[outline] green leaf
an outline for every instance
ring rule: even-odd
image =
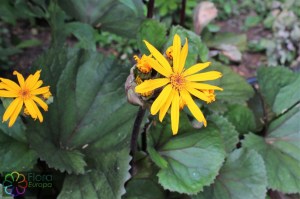
[[[3,0],[2,2],[1,0],[0,7],[0,11],[1,15],[0,17],[4,22],[9,23],[13,25],[17,24],[16,23],[17,18],[14,13],[14,9],[12,5],[11,5],[9,0]]]
[[[276,95],[277,95],[282,87],[286,86],[292,82],[296,81],[297,75],[288,69],[283,67],[269,67],[271,68],[264,67],[260,67],[258,70],[258,80],[260,88],[261,93],[267,103],[270,107],[272,107],[275,100]]]
[[[238,104],[233,105],[229,106],[227,113],[226,111],[226,116],[231,123],[235,126],[237,131],[240,133],[244,134],[253,131],[251,132],[255,131],[256,127],[255,117],[252,111],[248,107]]]
[[[246,101],[254,95],[254,93],[253,89],[246,81],[246,80],[237,74],[228,67],[221,64],[217,62],[212,62],[212,66],[208,67],[207,69],[202,71],[209,71],[214,70],[218,71],[222,73],[222,78],[217,80],[213,80],[213,84],[217,85],[224,89],[223,91],[216,91],[216,101],[212,103],[221,103],[226,102],[230,104],[238,103],[242,103]]]
[[[206,46],[202,43],[200,38],[199,35],[198,35],[191,31],[187,30],[182,27],[178,26],[172,26],[171,30],[170,31],[169,37],[165,45],[165,50],[170,46],[173,44],[173,39],[175,34],[178,34],[181,38],[182,44],[184,44],[186,37],[188,41],[188,55],[186,61],[185,67],[188,68],[195,64],[196,64],[199,54],[202,61],[207,61],[208,56],[208,52]]]
[[[280,89],[275,99],[275,101],[273,107],[274,112],[278,114],[283,112],[297,103],[299,103],[300,101],[300,86],[299,88],[300,82],[300,76],[298,73],[298,77],[290,84]]]
[[[19,171],[24,171],[28,170],[32,168],[36,162],[37,158],[37,153],[31,149],[28,143],[22,142],[15,139],[14,138],[7,135],[3,132],[2,127],[3,125],[7,125],[2,123],[1,125],[0,123],[1,128],[0,133],[0,146],[1,144],[0,152],[0,171],[3,172],[8,172],[16,170]]]
[[[137,43],[140,50],[142,54],[146,54],[147,55],[150,53],[146,47],[146,46],[143,40],[145,40],[152,44],[154,46],[159,50],[162,50],[162,48],[164,44],[166,41],[166,30],[167,32],[165,25],[155,20],[150,19],[146,19],[141,25],[138,31],[137,36]]]
[[[207,119],[217,125],[221,134],[225,148],[226,152],[229,153],[235,149],[236,147],[236,145],[239,141],[238,137],[239,135],[232,123],[228,121],[228,119],[222,116],[218,115],[212,115],[207,118]]]
[[[158,184],[152,180],[150,179],[145,178],[143,179],[133,179],[129,181],[126,188],[127,192],[122,198],[125,199],[154,199],[152,198],[159,199],[165,199],[166,197],[163,188]]]
[[[27,141],[25,130],[26,129],[25,125],[24,125],[19,117],[16,121],[12,127],[8,127],[8,123],[2,123],[0,126],[0,130],[7,135],[18,141],[26,143]],[[13,100],[9,100],[8,98],[1,98],[3,105],[7,108]],[[3,107],[1,105],[0,107],[0,115],[3,116],[5,111]],[[5,105],[7,102],[7,107]]]
[[[262,20],[260,16],[248,16],[245,20],[245,26],[248,28],[258,25],[261,21]]]
[[[214,183],[210,187],[206,187],[204,191],[195,196],[192,196],[192,199],[253,199],[265,199],[267,182],[266,173],[264,163],[260,155],[259,155],[253,150],[249,151],[241,149],[239,149],[232,152],[228,157],[224,165],[221,169],[219,174]]]
[[[209,31],[210,32],[219,32],[220,30],[220,26],[215,24],[209,24],[208,23],[207,28]]]
[[[49,105],[49,111],[44,114],[44,122],[39,124],[30,120],[31,124],[27,130],[27,134],[33,148],[37,151],[40,158],[46,161],[50,167],[70,173],[81,174],[85,172],[85,167],[89,168],[87,160],[91,153],[86,153],[83,149],[92,144],[100,141],[105,143],[103,147],[114,147],[112,138],[109,136],[114,136],[115,141],[124,142],[121,136],[127,136],[129,135],[136,108],[128,105],[124,93],[123,86],[127,76],[129,69],[116,63],[115,59],[107,58],[97,52],[74,49],[51,49],[35,63],[35,69],[39,69],[43,65],[43,70],[41,78],[46,85],[50,85],[54,98],[54,102]],[[129,162],[129,151],[126,157]],[[103,151],[97,155],[105,155]],[[125,172],[123,169],[119,172]]]
[[[79,41],[79,43],[77,45],[77,46],[85,49],[89,49],[96,50],[96,31],[88,24],[83,23],[79,22],[70,22],[72,23],[67,23],[65,26],[65,30],[67,33],[68,34],[73,34]]]
[[[31,39],[27,40],[24,40],[15,47],[21,49],[35,46],[40,46],[42,43],[40,40],[36,39]]]
[[[124,185],[130,176],[128,171],[129,169],[129,162],[131,158],[129,156],[129,145],[130,131],[132,124],[132,119],[129,119],[130,122],[122,123],[113,131],[103,135],[103,138],[97,140],[86,147],[85,152],[88,159],[88,171],[83,175],[70,175],[66,177],[62,190],[57,199],[87,199],[85,198],[94,199],[119,199],[125,192]],[[133,116],[127,115],[131,118]]]
[[[266,137],[260,137],[256,135],[252,134],[246,135],[243,145],[250,149],[255,149],[263,158],[265,162],[267,172],[268,182],[268,187],[274,190],[278,190],[285,193],[300,193],[300,152],[299,154],[300,147],[299,143],[300,137],[300,125],[299,127],[300,107],[295,107],[282,116],[271,123],[266,133]]]
[[[225,153],[224,148],[220,134],[215,128],[207,127],[200,130],[192,128],[191,124],[187,120],[186,116],[182,116],[179,132],[178,136],[172,136],[169,122],[161,124],[159,123],[155,126],[151,126],[149,134],[151,136],[152,141],[148,148],[152,148],[158,152],[154,155],[158,156],[153,158],[153,154],[150,154],[151,158],[162,159],[167,162],[166,166],[161,168],[157,175],[159,178],[159,182],[164,188],[181,193],[194,194],[202,190],[204,186],[211,184],[217,175],[220,168],[221,167],[225,157]]]
[[[60,0],[58,2],[65,12],[71,16],[83,22],[88,23],[94,26],[97,25],[103,30],[112,32],[119,35],[131,38],[135,38],[138,27],[142,20],[144,19],[143,4],[141,1],[137,0],[88,0],[84,1],[70,0]]]

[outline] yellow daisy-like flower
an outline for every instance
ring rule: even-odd
[[[16,75],[19,83],[19,85],[16,83],[8,79],[0,78],[0,97],[11,98],[15,98],[10,104],[6,110],[3,116],[3,123],[10,118],[8,126],[11,127],[15,122],[18,116],[22,109],[23,105],[25,105],[24,111],[28,113],[32,118],[37,119],[37,117],[41,123],[43,121],[43,117],[37,105],[38,104],[42,109],[46,111],[48,110],[48,106],[38,95],[49,97],[51,94],[49,90],[50,86],[41,87],[44,81],[40,80],[40,70],[33,75],[29,75],[25,81],[24,78],[21,74],[16,71],[13,72],[14,75]]]
[[[138,93],[143,93],[152,91],[158,88],[163,87],[162,91],[153,103],[150,110],[152,115],[159,113],[159,119],[161,122],[171,105],[171,121],[172,131],[174,135],[178,133],[179,119],[179,114],[181,101],[183,101],[189,109],[193,115],[199,122],[203,122],[204,126],[208,125],[203,114],[192,98],[192,95],[204,101],[209,102],[213,100],[210,92],[203,93],[204,90],[223,90],[222,88],[215,86],[197,82],[219,79],[222,75],[219,71],[214,71],[199,73],[198,72],[209,66],[210,62],[196,64],[185,70],[184,66],[188,52],[188,43],[187,38],[183,47],[181,49],[181,42],[180,37],[176,34],[173,40],[172,56],[173,58],[173,66],[170,65],[168,61],[156,48],[146,41],[144,41],[148,49],[156,60],[152,59],[149,59],[151,66],[159,73],[165,77],[145,81],[136,87],[135,90]]]

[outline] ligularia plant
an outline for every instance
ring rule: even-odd
[[[173,45],[170,47],[173,51],[168,50],[168,54],[167,58],[160,53],[156,48],[146,41],[144,41],[153,58],[148,57],[144,60],[145,55],[141,58],[144,62],[141,67],[139,61],[137,64],[138,69],[142,72],[144,72],[143,68],[146,66],[153,69],[163,76],[163,78],[158,78],[146,80],[138,85],[135,89],[136,92],[141,94],[151,92],[158,88],[163,87],[161,92],[151,106],[151,114],[156,115],[159,111],[159,120],[162,121],[170,107],[171,107],[171,116],[172,130],[173,134],[177,134],[179,123],[179,111],[186,105],[194,116],[199,122],[203,122],[205,127],[207,124],[205,117],[190,95],[192,95],[208,103],[215,101],[214,90],[223,90],[222,88],[208,84],[200,83],[199,82],[218,79],[222,76],[220,72],[214,71],[199,73],[198,72],[206,68],[210,65],[210,62],[196,64],[188,68],[187,70],[184,68],[186,59],[188,54],[188,42],[187,38],[183,47],[181,47],[181,39],[176,33],[173,40]]]

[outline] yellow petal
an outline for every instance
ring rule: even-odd
[[[50,92],[49,91],[50,86],[47,86],[43,87],[30,91],[31,94],[34,95],[38,95],[46,93]]]
[[[2,82],[0,82],[0,89],[7,89],[7,86]]]
[[[169,63],[163,55],[153,46],[148,42],[145,39],[144,41],[147,47],[150,52],[162,66],[163,67],[171,74],[172,73],[172,69]]]
[[[33,86],[32,90],[34,90],[40,87],[43,83],[43,82],[44,81],[41,80],[37,81],[37,83]]]
[[[188,86],[196,89],[205,90],[220,90],[222,91],[223,89],[217,86],[207,84],[201,83],[191,82],[186,83],[188,84]]]
[[[11,127],[15,122],[23,106],[23,100],[18,98],[16,99],[18,99],[18,103],[15,109],[10,118],[10,120],[8,126]]]
[[[48,106],[44,101],[39,98],[35,96],[33,96],[32,99],[44,109],[42,110],[48,111]]]
[[[176,135],[178,133],[179,121],[179,96],[178,92],[175,92],[175,94],[172,101],[171,110],[171,123],[173,135]]]
[[[21,87],[24,87],[25,83],[24,77],[19,73],[20,72],[15,71],[14,70],[13,75],[17,75],[17,78],[19,83]]]
[[[14,91],[10,91],[0,90],[0,97],[6,97],[13,98],[18,96],[18,93]]]
[[[10,90],[16,90],[17,91],[21,89],[19,85],[12,81],[8,79],[2,78],[0,78],[0,79],[6,86],[10,88]]]
[[[143,93],[151,91],[163,86],[170,82],[171,81],[167,78],[160,78],[156,79],[153,79],[144,81],[144,82],[139,85],[135,87],[135,92],[139,93]]]
[[[37,115],[38,118],[40,122],[43,122],[43,117],[39,109],[35,103],[33,101],[33,106]]]
[[[37,114],[36,110],[34,106],[35,104],[33,100],[32,99],[28,99],[24,101],[25,105],[27,109],[27,110],[31,116],[31,117],[35,119],[37,118]]]
[[[15,110],[18,105],[21,99],[22,102],[21,98],[16,98],[16,99],[12,101],[6,110],[3,116],[3,121],[7,121],[11,116]]]
[[[26,79],[25,84],[28,89],[32,89],[39,79],[40,77],[41,70],[39,70],[33,75],[31,75]]]
[[[150,109],[152,115],[155,115],[160,109],[167,100],[172,90],[172,86],[170,84],[168,85],[164,88],[156,99],[153,103],[151,107],[151,111]]]
[[[173,71],[176,73],[178,73],[179,66],[180,62],[180,58],[181,44],[181,40],[178,34],[176,34],[174,35],[173,44]]]
[[[153,59],[148,59],[148,61],[151,67],[159,73],[165,76],[165,77],[169,77],[171,74],[171,72],[166,69],[157,61]]]
[[[186,38],[186,41],[181,51],[180,58],[179,66],[178,71],[180,73],[181,73],[184,67],[186,60],[186,59],[188,52],[188,41]]]
[[[190,81],[203,81],[214,80],[219,78],[223,75],[220,72],[216,71],[209,71],[211,72],[208,72],[192,75],[184,78],[187,80]]]
[[[204,101],[209,102],[211,101],[209,97],[202,92],[193,88],[189,87],[188,89],[187,87],[187,91],[198,98]]]
[[[180,93],[181,97],[183,98],[187,105],[187,106],[193,115],[199,122],[203,122],[204,126],[208,125],[207,124],[206,120],[203,115],[203,114],[190,95],[186,90],[181,90]]]
[[[184,76],[188,76],[196,73],[204,69],[205,68],[206,68],[212,63],[210,62],[206,62],[204,63],[199,63],[194,65],[190,67],[186,70],[185,70],[183,74]]]
[[[172,101],[175,94],[175,92],[179,92],[174,89],[172,89],[172,90],[168,97],[166,101],[160,109],[159,116],[160,123],[161,122],[162,122],[163,119],[170,106]]]

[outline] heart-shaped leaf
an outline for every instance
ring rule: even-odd
[[[253,150],[249,151],[241,149],[239,149],[232,152],[228,157],[225,163],[215,181],[211,186],[204,189],[204,191],[195,196],[192,196],[192,199],[247,199],[265,199],[267,182],[266,173],[264,163],[260,155]]]
[[[192,127],[187,120],[185,115],[181,117],[179,133],[177,136],[173,136],[170,129],[169,122],[152,126],[149,133],[151,136],[152,141],[148,148],[150,149],[149,153],[153,161],[162,169],[158,172],[159,182],[164,188],[181,193],[194,194],[202,190],[204,186],[211,184],[217,175],[220,168],[221,167],[225,157],[224,145],[223,145],[221,136],[217,129],[211,127],[207,127],[200,130]]]
[[[268,180],[268,187],[275,190],[278,190],[285,193],[300,193],[300,152],[299,154],[300,147],[299,143],[300,139],[300,126],[299,122],[300,112],[300,107],[298,106],[289,111],[285,114],[271,123],[267,131],[266,137],[260,137],[256,135],[252,134],[246,135],[243,145],[250,149],[255,149],[263,158],[265,162],[267,172]]]
[[[75,18],[83,22],[88,23],[92,25],[97,25],[104,30],[112,32],[126,37],[135,38],[137,30],[142,20],[144,19],[143,4],[141,1],[137,0],[87,0],[83,1],[73,0],[59,0],[58,3],[66,13]]]
[[[131,158],[129,155],[129,141],[135,113],[137,108],[127,103],[124,90],[124,83],[129,72],[129,67],[127,68],[117,63],[114,59],[105,57],[97,52],[75,49],[51,49],[35,62],[35,69],[42,65],[42,79],[46,85],[51,85],[50,89],[53,95],[54,99],[53,103],[49,105],[49,111],[44,114],[44,122],[42,123],[31,121],[26,133],[31,141],[31,146],[38,154],[41,159],[46,161],[48,165],[63,172],[65,171],[74,175],[67,176],[60,198],[84,198],[91,196],[90,198],[120,198],[122,193],[124,193],[124,184],[129,176],[129,162]],[[88,196],[82,193],[92,189],[95,192]],[[79,189],[80,183],[73,183],[79,180],[86,184]],[[67,195],[70,190],[75,194]]]

